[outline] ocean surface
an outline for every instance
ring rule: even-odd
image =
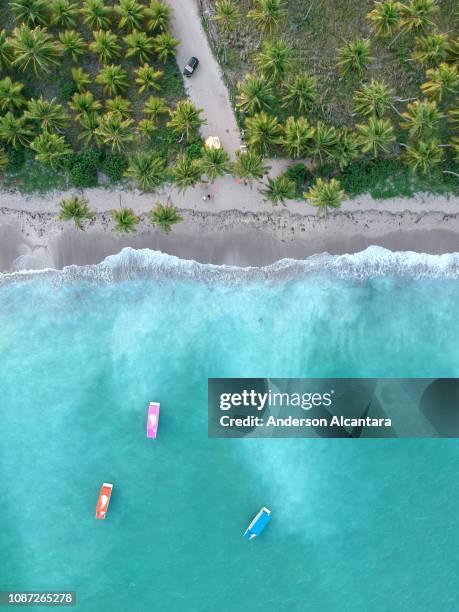
[[[77,609],[90,612],[174,612],[413,611],[446,612],[459,610],[457,571],[459,559],[459,441],[450,440],[207,439],[207,377],[459,377],[459,255],[401,255],[373,248],[355,256],[315,257],[304,262],[286,261],[259,270],[206,266],[147,251],[127,250],[97,266],[0,277],[0,589],[77,591]],[[272,520],[262,537],[250,544],[241,537],[249,521],[263,504],[272,509]],[[160,429],[156,442],[145,438],[146,407],[151,399],[161,401]],[[107,520],[93,518],[99,489],[103,481],[115,483]]]

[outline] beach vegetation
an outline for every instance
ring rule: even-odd
[[[247,114],[252,115],[263,110],[269,110],[273,100],[273,91],[270,83],[263,75],[248,74],[243,81],[240,81],[237,86],[239,92],[236,101],[236,105],[239,110]]]
[[[195,186],[202,176],[202,167],[199,159],[193,158],[186,154],[182,154],[177,157],[176,163],[172,170],[174,180],[179,190],[184,192],[187,189]]]
[[[151,0],[149,6],[145,10],[145,15],[148,20],[147,23],[147,27],[149,31],[163,32],[167,31],[169,27],[171,18],[171,12],[169,6],[161,0]]]
[[[296,192],[296,188],[295,181],[284,174],[274,178],[268,177],[265,188],[260,191],[273,205],[277,205],[280,203],[284,204],[286,199],[294,199]]]
[[[172,231],[172,226],[182,221],[182,218],[175,207],[171,205],[164,205],[158,202],[155,207],[150,211],[149,215],[151,223],[155,226],[158,226],[164,233],[168,234]]]
[[[249,146],[262,155],[266,157],[270,154],[275,146],[281,143],[282,133],[282,128],[277,118],[263,111],[252,116],[246,118],[245,124],[246,132],[246,140]]]
[[[236,161],[234,162],[232,171],[235,176],[243,180],[252,186],[253,181],[261,181],[265,175],[269,172],[270,167],[265,164],[263,157],[253,150],[250,149],[245,151],[238,151],[236,154]]]
[[[130,157],[127,169],[125,174],[128,178],[132,179],[137,186],[143,191],[152,191],[165,182],[166,176],[165,159],[154,153],[140,152],[134,154]]]
[[[63,221],[73,221],[78,229],[82,230],[84,229],[83,222],[85,220],[90,220],[94,217],[94,213],[90,209],[87,200],[80,196],[75,195],[68,198],[63,198],[60,203],[59,219]]]
[[[128,233],[136,231],[136,227],[140,221],[140,219],[131,208],[125,207],[121,207],[112,211],[112,217],[115,223],[114,230],[118,233]]]
[[[212,182],[218,177],[230,172],[231,166],[229,155],[222,147],[218,148],[204,148],[202,151],[202,155],[199,161],[202,173],[206,175],[207,179]]]
[[[254,0],[254,8],[248,12],[248,18],[252,20],[256,27],[262,32],[271,35],[279,28],[281,24],[286,18],[287,14],[286,3],[282,0]]]
[[[329,180],[325,180],[320,177],[315,180],[314,185],[311,185],[308,191],[304,193],[304,197],[308,202],[311,205],[317,208],[319,215],[323,216],[326,220],[330,209],[336,209],[340,207],[342,202],[346,197],[346,193],[342,188],[340,183],[337,179],[333,178]]]

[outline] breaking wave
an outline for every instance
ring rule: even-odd
[[[109,256],[99,264],[82,266],[71,265],[61,270],[49,269],[0,274],[0,283],[30,279],[38,274],[47,276],[59,282],[83,281],[112,283],[130,280],[153,279],[163,280],[167,278],[205,281],[238,282],[248,280],[287,280],[317,273],[328,273],[337,277],[362,280],[374,277],[389,276],[400,276],[412,278],[459,278],[459,253],[435,255],[411,252],[393,252],[380,246],[372,246],[356,254],[332,255],[326,253],[314,255],[303,260],[283,259],[265,267],[241,267],[225,265],[204,264],[191,260],[186,260],[158,251],[143,249],[124,248],[119,254]]]

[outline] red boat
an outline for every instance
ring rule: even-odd
[[[102,487],[101,487],[97,504],[96,509],[96,519],[105,519],[108,508],[113,487],[113,484],[107,483],[103,483]]]

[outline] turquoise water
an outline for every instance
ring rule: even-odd
[[[207,439],[207,377],[220,376],[324,377],[329,376],[459,376],[459,288],[457,259],[449,257],[400,259],[378,249],[364,256],[281,264],[265,270],[238,271],[190,264],[150,253],[124,253],[97,267],[3,278],[0,288],[0,481],[3,489],[0,510],[0,589],[76,589],[79,609],[86,611],[367,611],[456,611],[459,607],[456,576],[459,557],[457,474],[459,469],[459,444],[453,440],[337,440]],[[246,525],[262,504],[272,508],[273,519],[261,539],[249,544],[241,537]],[[162,401],[159,437],[153,443],[145,438],[145,410],[150,399]],[[94,508],[102,481],[115,483],[107,521],[95,521]]]

